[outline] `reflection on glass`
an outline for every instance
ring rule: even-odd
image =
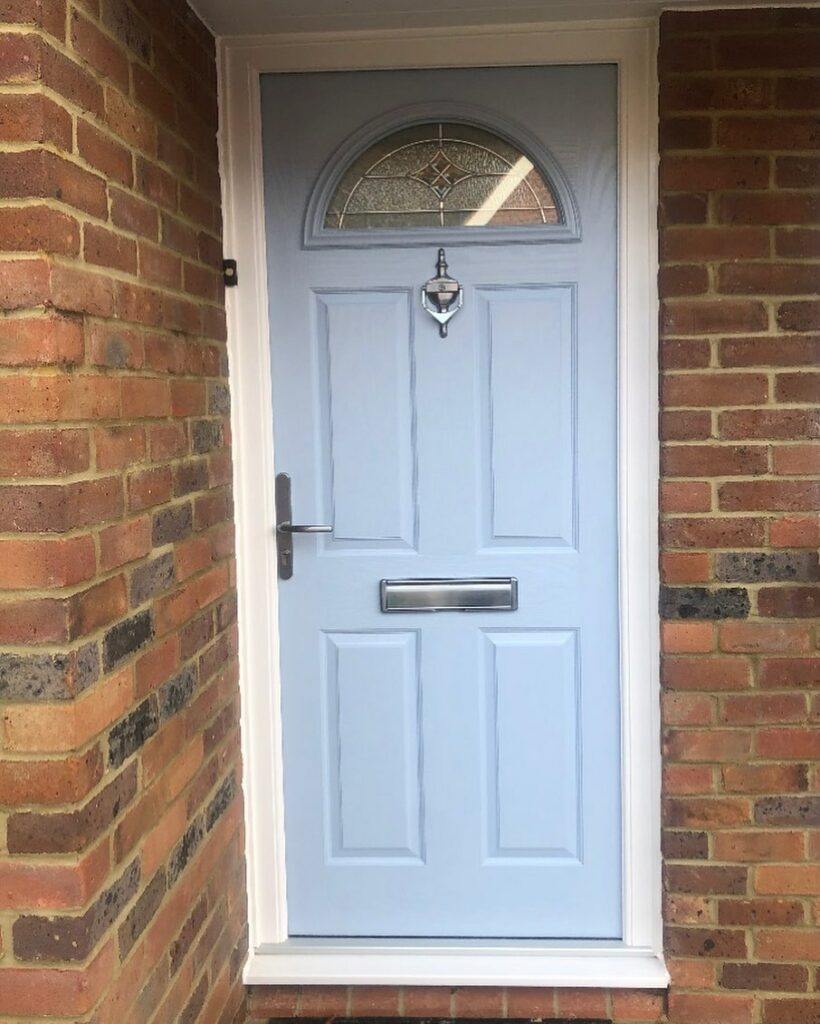
[[[531,161],[507,141],[481,128],[437,121],[400,130],[374,144],[348,167],[328,204],[323,227],[338,230],[389,229],[431,227],[469,227],[558,224],[562,219],[550,186]]]

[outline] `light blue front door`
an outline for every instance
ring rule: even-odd
[[[262,82],[276,471],[292,478],[293,523],[332,524],[333,533],[293,536],[293,577],[279,582],[289,932],[292,936],[615,938],[621,935],[621,878],[616,427],[616,71],[611,66],[269,75]],[[518,580],[518,610],[392,613],[380,609],[381,580],[507,578]],[[453,277],[463,286],[463,308],[450,320],[446,339],[421,304],[420,288],[432,275],[442,245]],[[535,177],[520,212],[492,161],[503,157],[518,176],[535,162],[554,191],[556,210],[545,213]],[[410,178],[421,208],[398,213],[382,154]],[[448,156],[420,138],[426,131],[454,137]],[[482,150],[489,177],[461,166]],[[493,224],[487,211],[496,200],[508,203]],[[507,156],[506,146],[531,156],[531,163]]]

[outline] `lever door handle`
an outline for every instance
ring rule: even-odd
[[[328,534],[333,532],[333,526],[324,524],[296,524],[292,523],[291,478],[287,473],[278,473],[275,480],[276,534],[278,573],[280,579],[287,580],[292,577],[294,556],[292,534]]]
[[[277,528],[278,532],[288,534],[309,534],[332,533],[333,529],[333,525],[305,524],[298,525],[285,522],[278,524]]]

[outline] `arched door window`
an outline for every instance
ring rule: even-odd
[[[459,228],[527,227],[565,224],[565,215],[555,189],[533,159],[510,142],[491,131],[473,125],[437,120],[395,130],[370,146],[349,164],[332,192],[324,212],[322,228],[326,231],[350,231]]]

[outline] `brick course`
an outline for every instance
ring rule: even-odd
[[[0,1019],[14,1022],[35,1019],[228,1024],[244,1016],[240,969],[246,945],[238,724],[229,415],[221,267],[214,40],[181,0],[11,0],[0,24],[0,690]]]

